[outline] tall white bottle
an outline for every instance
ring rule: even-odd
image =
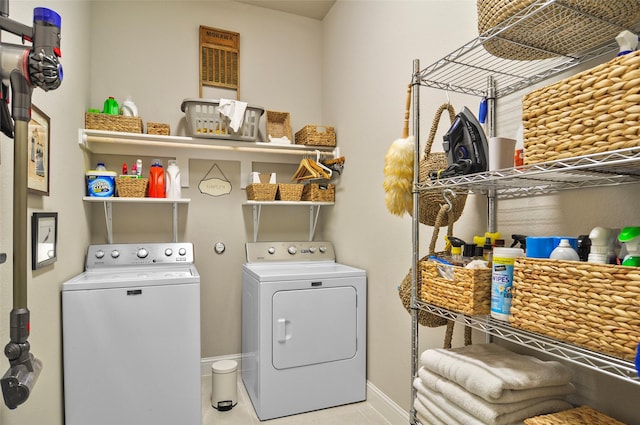
[[[181,190],[180,171],[176,161],[174,160],[168,160],[168,166],[166,170],[166,198],[171,199],[181,199]]]

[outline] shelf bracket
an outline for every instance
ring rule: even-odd
[[[309,216],[310,221],[309,226],[309,241],[313,241],[314,237],[320,210],[320,205],[316,206],[312,205],[308,208],[310,208],[310,218]]]
[[[253,212],[253,242],[257,242],[257,240],[259,229],[261,210],[262,205],[258,204],[252,206]]]
[[[107,243],[109,244],[113,244],[113,240],[112,219],[112,203],[108,202],[105,202],[104,205],[106,225],[107,235]]]

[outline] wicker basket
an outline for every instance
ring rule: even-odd
[[[278,186],[277,184],[259,183],[253,183],[246,186],[247,200],[268,201],[274,201],[275,199]]]
[[[630,28],[640,16],[640,10],[636,0],[560,0],[543,8],[536,8],[535,14],[529,14],[526,20],[518,22],[519,16],[531,12],[535,0],[477,0],[479,34],[490,36],[499,32],[499,36],[491,38],[484,43],[485,49],[493,55],[504,58],[518,60],[542,59],[562,55],[569,55],[583,52],[613,40],[623,27]],[[503,27],[508,29],[500,31]]]
[[[336,146],[336,135],[334,127],[311,125],[306,125],[295,134],[295,144],[318,146]]]
[[[147,134],[160,135],[170,135],[170,128],[169,124],[153,122],[147,122]]]
[[[85,128],[88,129],[110,131],[134,133],[143,133],[143,123],[141,117],[133,117],[118,115],[114,115],[98,113],[91,113],[87,112],[85,115]]]
[[[334,202],[335,198],[335,186],[332,184],[326,184],[311,183],[304,185],[301,199],[304,201],[323,202]]]
[[[421,299],[425,302],[467,315],[474,315],[489,314],[491,305],[491,269],[470,269],[462,267],[445,265],[430,261],[421,261]],[[440,270],[451,273],[453,278],[452,280],[442,277]]]
[[[278,184],[276,199],[283,201],[301,201],[304,185],[300,184]]]
[[[244,118],[241,126],[236,133],[230,126],[230,120],[218,112],[219,100],[196,99],[185,99],[182,103],[181,108],[186,114],[187,125],[187,130],[190,136],[207,138],[228,139],[253,142],[257,141],[259,129],[260,118],[264,112],[263,108],[256,106],[248,105],[245,111]]]
[[[524,164],[530,164],[640,146],[640,50],[614,59],[606,63],[530,93],[523,98],[524,152]]]
[[[609,425],[625,425],[624,423],[603,414],[588,406],[583,406],[567,410],[557,413],[538,416],[523,420],[525,425]]]
[[[538,333],[627,360],[633,361],[640,339],[640,268],[570,261],[528,258],[521,257],[515,260],[511,314],[511,324],[515,327]]]
[[[268,137],[277,138],[281,138],[286,136],[293,143],[290,115],[288,112],[279,112],[266,110],[266,129]]]
[[[139,198],[145,197],[147,189],[148,182],[148,178],[122,177],[116,177],[116,194],[118,197]]]

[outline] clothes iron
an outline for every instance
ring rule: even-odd
[[[447,155],[448,166],[446,169],[435,171],[430,174],[431,179],[436,179],[483,172],[488,170],[488,145],[486,137],[480,123],[471,111],[464,106],[460,113],[456,115],[455,119],[450,128],[443,137],[443,146],[444,150]]]

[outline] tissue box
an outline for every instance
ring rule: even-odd
[[[259,126],[261,117],[264,113],[264,108],[257,106],[248,105],[245,111],[244,118],[242,125],[236,133],[230,126],[230,120],[222,115],[218,112],[219,100],[196,99],[186,99],[182,102],[181,109],[186,114],[187,126],[187,131],[190,136],[195,137],[223,139],[243,141],[256,142],[258,137]]]

